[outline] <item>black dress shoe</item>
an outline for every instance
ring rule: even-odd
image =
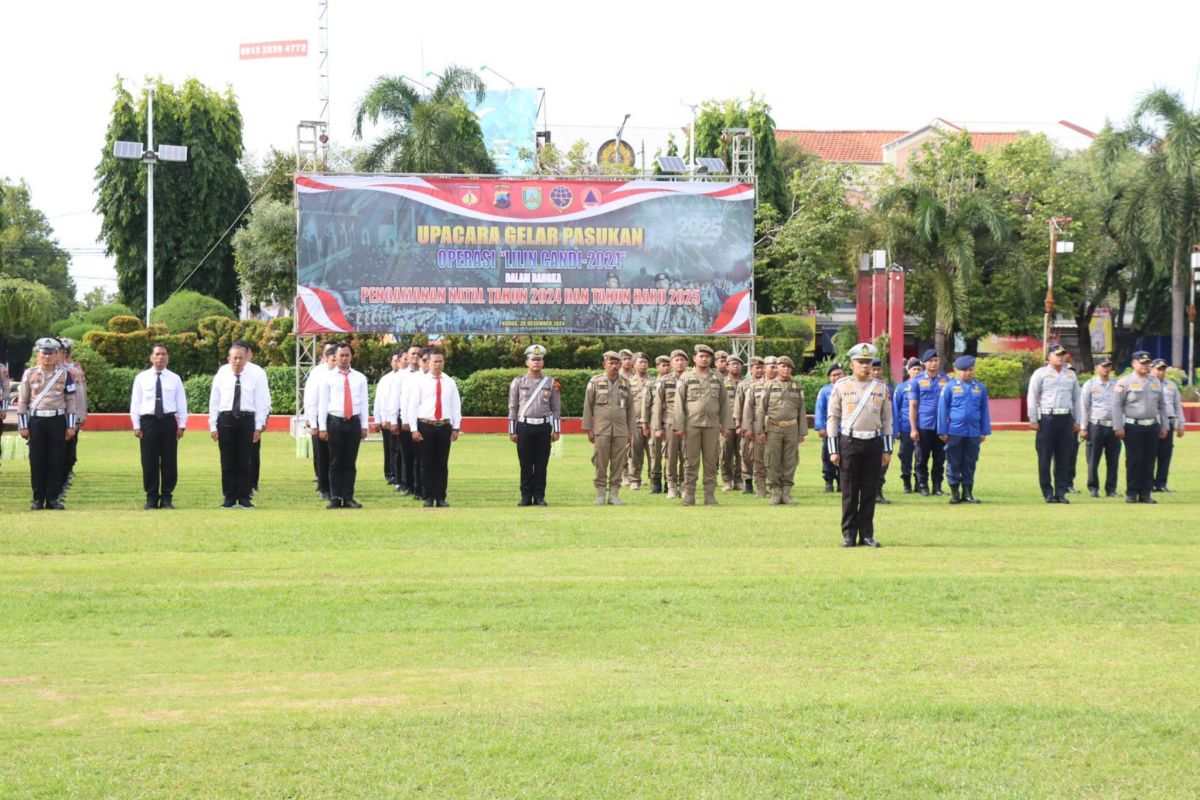
[[[1051,495],[1045,496],[1045,502],[1048,504],[1055,504],[1059,502],[1058,497]]]
[[[44,499],[38,499],[33,501],[31,505],[31,510],[44,510],[46,504]]]
[[[1153,498],[1150,494],[1143,494],[1140,499],[1140,503],[1151,504],[1157,504],[1157,500]]]
[[[523,496],[517,505],[520,507],[527,507],[533,505],[533,502],[531,498],[527,496]]]
[[[1138,497],[1130,494],[1131,495],[1126,495],[1125,500],[1126,504],[1135,504],[1139,502]]]
[[[220,508],[227,509],[232,509],[236,507],[236,501],[232,498],[226,498],[222,504]]]
[[[441,508],[448,507],[450,505],[446,499],[442,498],[437,500],[436,503],[437,507],[443,507]]]
[[[1118,498],[1122,495],[1115,491],[1108,491],[1105,495],[1106,498]]]
[[[64,503],[60,498],[55,500],[47,503],[45,507],[48,510],[67,510]]]
[[[158,501],[154,500],[147,500],[144,506],[144,510],[155,510],[159,507],[158,505]]]
[[[434,507],[435,503],[433,499],[430,498],[423,501],[423,506],[427,508],[430,507]]]
[[[248,497],[239,499],[238,503],[238,507],[242,509],[252,509],[256,507],[254,505]]]
[[[945,496],[945,493],[939,484],[934,490],[932,494],[935,496]]]
[[[882,504],[886,505],[891,504],[891,501],[881,494],[876,496],[876,504]]]
[[[861,545],[872,548],[881,548],[882,546],[878,541],[871,537],[861,539]]]
[[[1057,502],[1064,504],[1070,504],[1070,500],[1064,494],[1057,497]]]
[[[533,502],[535,506],[540,506],[544,507],[548,505],[547,504],[544,498],[535,498]]]
[[[826,481],[825,484],[824,493],[833,493],[834,489],[833,482],[831,481]],[[747,489],[746,493],[752,493],[752,489]]]
[[[930,492],[928,488],[924,486],[920,486],[917,491],[920,496],[926,497],[930,496]]]
[[[352,498],[350,499],[343,500],[343,507],[351,509],[362,509],[362,504]]]
[[[1160,491],[1164,493],[1171,494],[1176,493],[1175,491],[1164,485],[1165,486],[1161,487]]]
[[[396,485],[395,491],[403,496],[411,495],[411,490],[407,487],[403,485]]]
[[[335,509],[342,508],[342,500],[339,498],[331,498],[326,507],[328,509]]]
[[[322,491],[320,494],[322,500],[329,501],[332,499],[331,494],[327,491]]]
[[[1078,489],[1077,489],[1073,486],[1069,486],[1066,491],[1066,493],[1073,494],[1078,494],[1080,493]]]
[[[172,510],[175,508],[171,499],[169,498],[165,498],[160,500],[159,509],[168,509]]]
[[[844,535],[841,547],[846,548],[850,548],[855,547],[855,537],[848,535]]]
[[[1093,489],[1089,489],[1089,491],[1090,495],[1094,498],[1098,498],[1099,496],[1099,490],[1095,488],[1091,488]]]

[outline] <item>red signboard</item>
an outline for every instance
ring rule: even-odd
[[[239,45],[239,56],[240,60],[272,58],[306,57],[308,53],[308,40],[279,40],[266,42],[244,43]]]

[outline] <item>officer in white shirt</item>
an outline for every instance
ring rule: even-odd
[[[252,487],[250,469],[254,443],[260,440],[270,412],[269,388],[261,370],[255,371],[247,368],[247,352],[244,346],[235,343],[228,349],[228,363],[220,368],[214,377],[209,400],[209,425],[211,438],[219,444],[222,474],[223,508],[253,508],[250,498]]]
[[[306,379],[303,398],[305,423],[310,433],[314,468],[317,485],[317,490],[325,501],[330,500],[329,485],[329,454],[328,443],[320,439],[317,415],[318,385],[336,369],[336,343],[327,343],[322,350],[322,362],[314,365]]]
[[[262,442],[261,438],[253,444],[251,452],[250,478],[252,495],[257,493],[260,474]],[[269,385],[265,370],[253,362],[254,354],[254,348],[251,342],[247,340],[240,340],[234,344],[239,344],[247,351],[247,358],[246,369],[256,373],[262,380],[264,384]],[[270,400],[269,390],[267,394],[268,408],[268,417],[270,412],[269,404]]]
[[[412,438],[419,448],[422,471],[422,487],[425,507],[445,507],[449,505],[446,499],[448,475],[448,460],[451,443],[457,439],[461,425],[461,400],[455,381],[449,376],[443,374],[444,356],[441,351],[435,350],[428,355],[429,372],[413,379],[409,388],[405,419],[411,421]]]
[[[383,471],[387,484],[394,486],[397,482],[395,467],[397,459],[396,454],[398,440],[393,429],[392,422],[385,418],[384,410],[389,404],[389,395],[398,388],[398,381],[401,371],[407,362],[407,353],[402,350],[394,350],[390,356],[391,371],[383,375],[377,383],[373,408],[373,417],[376,425],[381,432],[383,444]]]
[[[367,438],[369,428],[368,407],[368,386],[366,378],[362,373],[352,369],[353,348],[349,343],[337,343],[335,371],[320,384],[318,394],[318,421],[320,438],[329,444],[329,474],[331,498],[326,508],[362,508],[354,498],[357,457],[361,441]]]
[[[133,382],[130,404],[130,415],[134,434],[140,441],[140,448],[144,490],[146,494],[145,509],[173,509],[173,492],[177,483],[177,458],[178,440],[184,436],[188,414],[186,394],[180,377],[168,369],[169,353],[165,344],[157,343],[152,346],[150,357],[151,368],[139,373]]]
[[[422,480],[419,457],[419,449],[414,444],[412,437],[412,422],[402,417],[406,412],[408,393],[414,379],[422,375],[421,364],[423,351],[421,347],[414,345],[407,349],[407,364],[399,373],[389,398],[389,402],[384,408],[384,414],[396,427],[397,450],[398,454],[396,491],[403,495],[420,498]]]

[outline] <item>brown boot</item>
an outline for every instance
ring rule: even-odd
[[[696,502],[695,499],[695,493],[694,489],[688,489],[684,488],[682,498],[683,496],[682,504],[686,506],[694,506]]]
[[[782,496],[781,500],[782,504],[787,505],[794,505],[795,502],[791,495],[791,488],[786,488],[782,490]]]
[[[611,488],[609,498],[609,504],[617,506],[626,505],[619,497],[619,486],[613,485]]]
[[[778,505],[782,503],[782,493],[780,489],[772,488],[770,495],[770,505]]]
[[[596,497],[594,503],[596,505],[606,505],[607,503],[605,490],[601,488],[597,488],[596,493]]]
[[[704,505],[718,505],[715,495],[715,489],[706,489],[704,496]]]

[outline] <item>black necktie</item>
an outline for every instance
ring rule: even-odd
[[[154,414],[156,419],[161,419],[165,417],[164,409],[162,388],[161,379],[161,372],[156,374],[155,407]]]
[[[234,415],[241,414],[241,395],[240,374],[235,374],[235,388],[231,410]]]

